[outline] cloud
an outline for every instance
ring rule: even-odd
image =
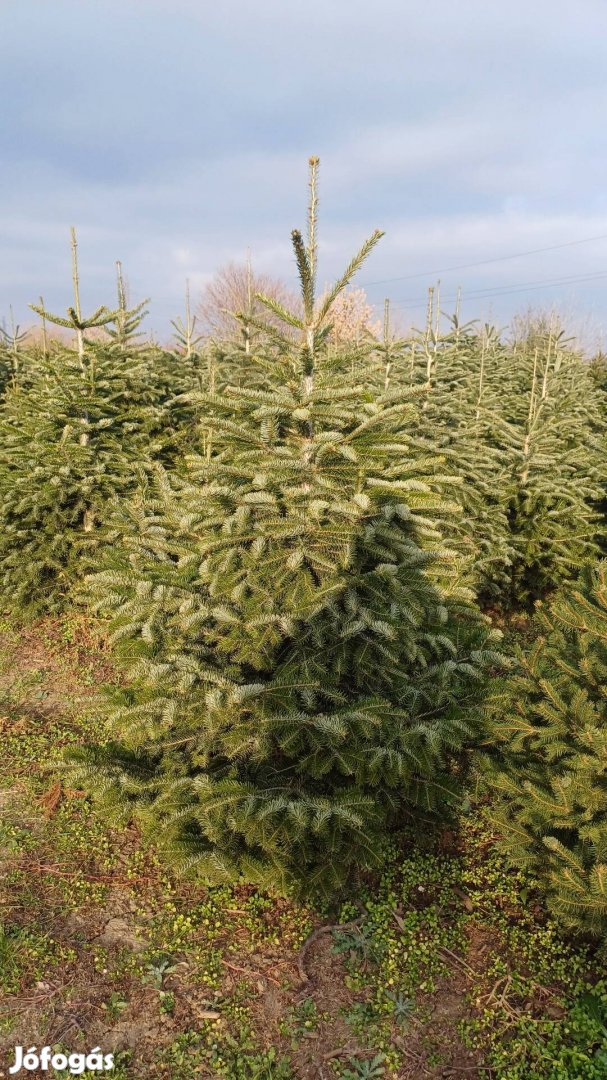
[[[606,154],[595,123],[607,103],[603,71],[607,8],[602,0],[513,0],[506,6],[471,0],[404,5],[398,0],[322,0],[265,0],[260,6],[237,0],[212,5],[190,0],[103,0],[89,5],[71,0],[24,0],[5,13],[0,91],[7,102],[0,187],[0,316],[12,302],[22,318],[41,290],[50,303],[64,308],[69,300],[69,224],[78,226],[84,294],[91,305],[113,297],[115,258],[123,260],[134,294],[153,296],[152,323],[162,332],[181,305],[186,275],[197,289],[225,261],[242,259],[249,247],[260,270],[293,278],[289,230],[305,220],[307,155],[321,154],[321,273],[329,279],[376,225],[388,232],[360,280],[376,281],[607,232]],[[469,270],[461,283],[472,292],[491,286],[597,270],[606,245],[595,244]],[[599,308],[602,294],[600,284],[581,288],[571,301]],[[498,301],[501,314],[516,310],[527,297],[515,293]],[[394,284],[400,303],[418,285]],[[382,289],[372,286],[369,293],[380,301]]]

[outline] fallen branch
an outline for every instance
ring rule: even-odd
[[[360,1057],[369,1056],[369,1049],[359,1048],[346,1045],[336,1050],[330,1052],[325,1055],[323,1059],[325,1061],[329,1061],[337,1058],[346,1056],[353,1057]]]
[[[256,978],[263,978],[273,983],[278,987],[280,987],[280,982],[268,974],[262,971],[253,971],[233,964],[222,958],[222,964],[232,971],[247,975]]]
[[[332,924],[323,926],[313,931],[303,944],[298,960],[298,972],[302,982],[308,982],[310,978],[305,969],[304,963],[307,952],[312,944],[322,935],[336,931],[342,931],[356,927],[362,922],[364,916],[362,915],[353,920],[342,924]]]
[[[479,977],[479,973],[474,969],[465,961],[450,949],[445,946],[441,946],[439,950],[440,952],[445,953],[452,959],[458,963],[467,971],[476,977]]]
[[[82,871],[71,871],[63,870],[58,867],[45,864],[27,863],[10,860],[4,866],[9,869],[19,870],[23,872],[44,873],[63,878],[75,878],[79,877],[89,882],[107,884],[130,886],[135,884],[148,883],[156,880],[148,876],[126,879],[114,875],[88,874]]]

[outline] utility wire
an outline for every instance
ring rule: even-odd
[[[462,302],[477,299],[491,299],[515,293],[531,291],[552,287],[559,287],[586,282],[591,282],[607,278],[607,271],[584,275],[580,275],[558,279],[548,279],[537,282],[515,284],[511,286],[496,287],[472,291],[467,293],[462,290],[461,295]],[[427,299],[421,300],[408,297],[404,302],[394,301],[394,306],[404,308],[419,308],[427,306]],[[456,302],[458,297],[454,296],[441,298],[443,303],[449,303]]]
[[[362,282],[361,286],[368,288],[377,285],[400,281],[412,280],[463,269],[471,268],[514,259],[534,254],[547,252],[607,239],[607,233],[597,236],[549,246],[473,262],[466,264],[461,264],[414,274],[383,279],[370,282]]]
[[[511,283],[503,286],[494,286],[472,289],[469,293],[462,289],[462,297],[473,298],[481,298],[486,295],[498,295],[531,289],[548,287],[552,285],[557,286],[579,283],[607,277],[607,270],[564,277],[545,279],[535,279],[531,281]],[[412,303],[419,298],[411,297],[404,300],[403,304]]]

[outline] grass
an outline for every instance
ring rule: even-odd
[[[363,882],[336,912],[280,901],[246,886],[205,888],[172,876],[132,826],[118,832],[107,828],[84,797],[53,769],[65,746],[83,739],[94,720],[94,694],[112,672],[99,632],[76,617],[42,621],[17,633],[8,623],[0,626],[0,730],[3,750],[0,779],[0,1076],[6,1076],[14,1044],[63,1047],[74,1053],[98,1045],[117,1052],[115,1077],[178,1080],[197,1076],[239,1080],[359,1080],[435,1077],[491,1077],[497,1080],[598,1080],[607,1076],[607,982],[601,981],[605,952],[565,940],[541,906],[532,880],[505,867],[481,807],[462,817],[457,830],[446,830],[424,849],[403,838],[385,845],[382,876]]]

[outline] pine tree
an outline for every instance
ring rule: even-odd
[[[437,470],[456,476],[460,484],[457,495],[462,511],[458,520],[449,522],[450,542],[467,559],[471,583],[482,603],[494,605],[508,584],[512,553],[504,494],[509,477],[508,460],[502,449],[496,446],[493,432],[501,404],[494,373],[504,346],[496,330],[489,326],[477,327],[473,322],[462,326],[457,310],[445,331],[438,289],[430,288],[425,329],[412,333],[409,339],[400,338],[390,330],[389,303],[385,301],[383,335],[379,342],[365,344],[353,362],[352,372],[376,393],[388,390],[406,395],[414,386],[423,397],[421,408],[412,424],[416,431],[418,452],[433,450]]]
[[[100,308],[86,319],[80,309],[76,238],[72,232],[74,303],[65,318],[34,307],[45,320],[76,332],[76,348],[60,343],[39,355],[27,383],[9,389],[0,422],[0,598],[16,614],[59,610],[63,606],[72,583],[94,564],[113,499],[134,490],[138,469],[161,448],[161,407],[147,381],[144,354],[130,347],[128,339],[140,309],[116,311]],[[109,327],[124,315],[126,320],[118,337],[105,341],[89,340],[89,330]]]
[[[128,308],[127,291],[123,275],[122,263],[118,259],[116,263],[117,277],[117,307],[102,324],[105,332],[110,341],[114,343],[119,351],[123,352],[144,347],[138,340],[143,336],[139,328],[148,313],[146,307],[148,299],[141,301],[133,309]],[[78,280],[75,276],[75,288]],[[46,314],[39,309],[41,315]],[[78,269],[74,267],[74,274]]]
[[[495,697],[484,762],[484,782],[496,798],[494,820],[514,864],[528,866],[536,874],[553,910],[569,927],[600,934],[607,930],[607,617],[607,562],[602,561],[595,567],[586,567],[577,583],[566,587],[550,606],[538,615],[537,640],[527,653],[519,652],[519,667]]]
[[[509,534],[504,495],[508,477],[507,457],[495,444],[493,433],[495,413],[499,410],[493,373],[499,361],[501,343],[495,329],[487,325],[478,328],[472,324],[462,326],[456,313],[446,333],[441,329],[438,310],[434,311],[434,293],[430,291],[427,325],[424,334],[414,342],[416,348],[412,378],[415,384],[423,384],[426,396],[420,416],[419,439],[431,437],[445,462],[445,467],[461,479],[462,486],[458,496],[463,511],[457,530],[460,549],[468,555],[476,593],[483,601],[492,603],[508,583],[513,554]]]
[[[495,368],[495,387],[502,397],[501,409],[495,413],[491,437],[508,462],[509,475],[503,489],[508,522],[509,540],[513,553],[507,589],[502,593],[505,606],[528,606],[577,573],[587,560],[597,556],[601,523],[597,508],[607,478],[605,466],[605,425],[601,391],[594,386],[583,359],[568,348],[561,335],[554,332],[533,335]]]
[[[22,331],[19,325],[15,324],[12,308],[10,308],[10,329],[4,325],[0,326],[0,398],[4,395],[9,388],[15,388],[24,382],[30,365],[28,361],[28,352],[25,347],[28,336],[26,331]]]
[[[186,281],[184,316],[171,320],[174,331],[172,341],[168,347],[162,347],[153,339],[149,339],[139,347],[144,352],[140,359],[145,365],[148,388],[153,391],[154,400],[162,404],[162,432],[164,445],[160,459],[169,468],[186,446],[190,445],[199,417],[197,396],[200,391],[207,388],[212,360],[209,347],[197,331],[197,317],[191,313],[189,281]]]
[[[462,479],[460,547],[471,555],[477,592],[482,603],[504,608],[528,607],[576,573],[587,559],[597,555],[602,528],[601,499],[606,484],[604,395],[592,381],[588,367],[555,327],[531,327],[510,346],[493,327],[460,326],[456,316],[448,333],[442,331],[432,289],[425,332],[414,338],[408,383],[425,388],[427,395],[421,414],[420,440],[428,434],[444,456],[446,467]]]
[[[354,385],[328,348],[331,305],[382,236],[374,232],[324,299],[315,300],[316,257],[317,159],[312,159],[307,244],[297,230],[291,235],[301,283],[303,316],[264,296],[260,300],[300,336],[272,331],[272,349],[249,353],[249,366],[263,369],[266,389],[240,384],[208,397],[204,444],[175,476],[159,470],[154,491],[124,510],[123,541],[90,583],[97,609],[111,617],[113,639],[128,657],[130,685],[111,694],[108,703],[108,744],[76,755],[73,766],[80,781],[118,814],[136,815],[173,858],[208,881],[244,879],[280,889],[339,887],[352,867],[374,865],[386,830],[404,820],[433,819],[458,797],[458,769],[476,735],[486,664],[495,660],[486,629],[458,576],[459,560],[444,542],[437,524],[456,511],[448,477],[440,477],[430,453],[419,454],[409,430],[418,394],[375,394]]]

